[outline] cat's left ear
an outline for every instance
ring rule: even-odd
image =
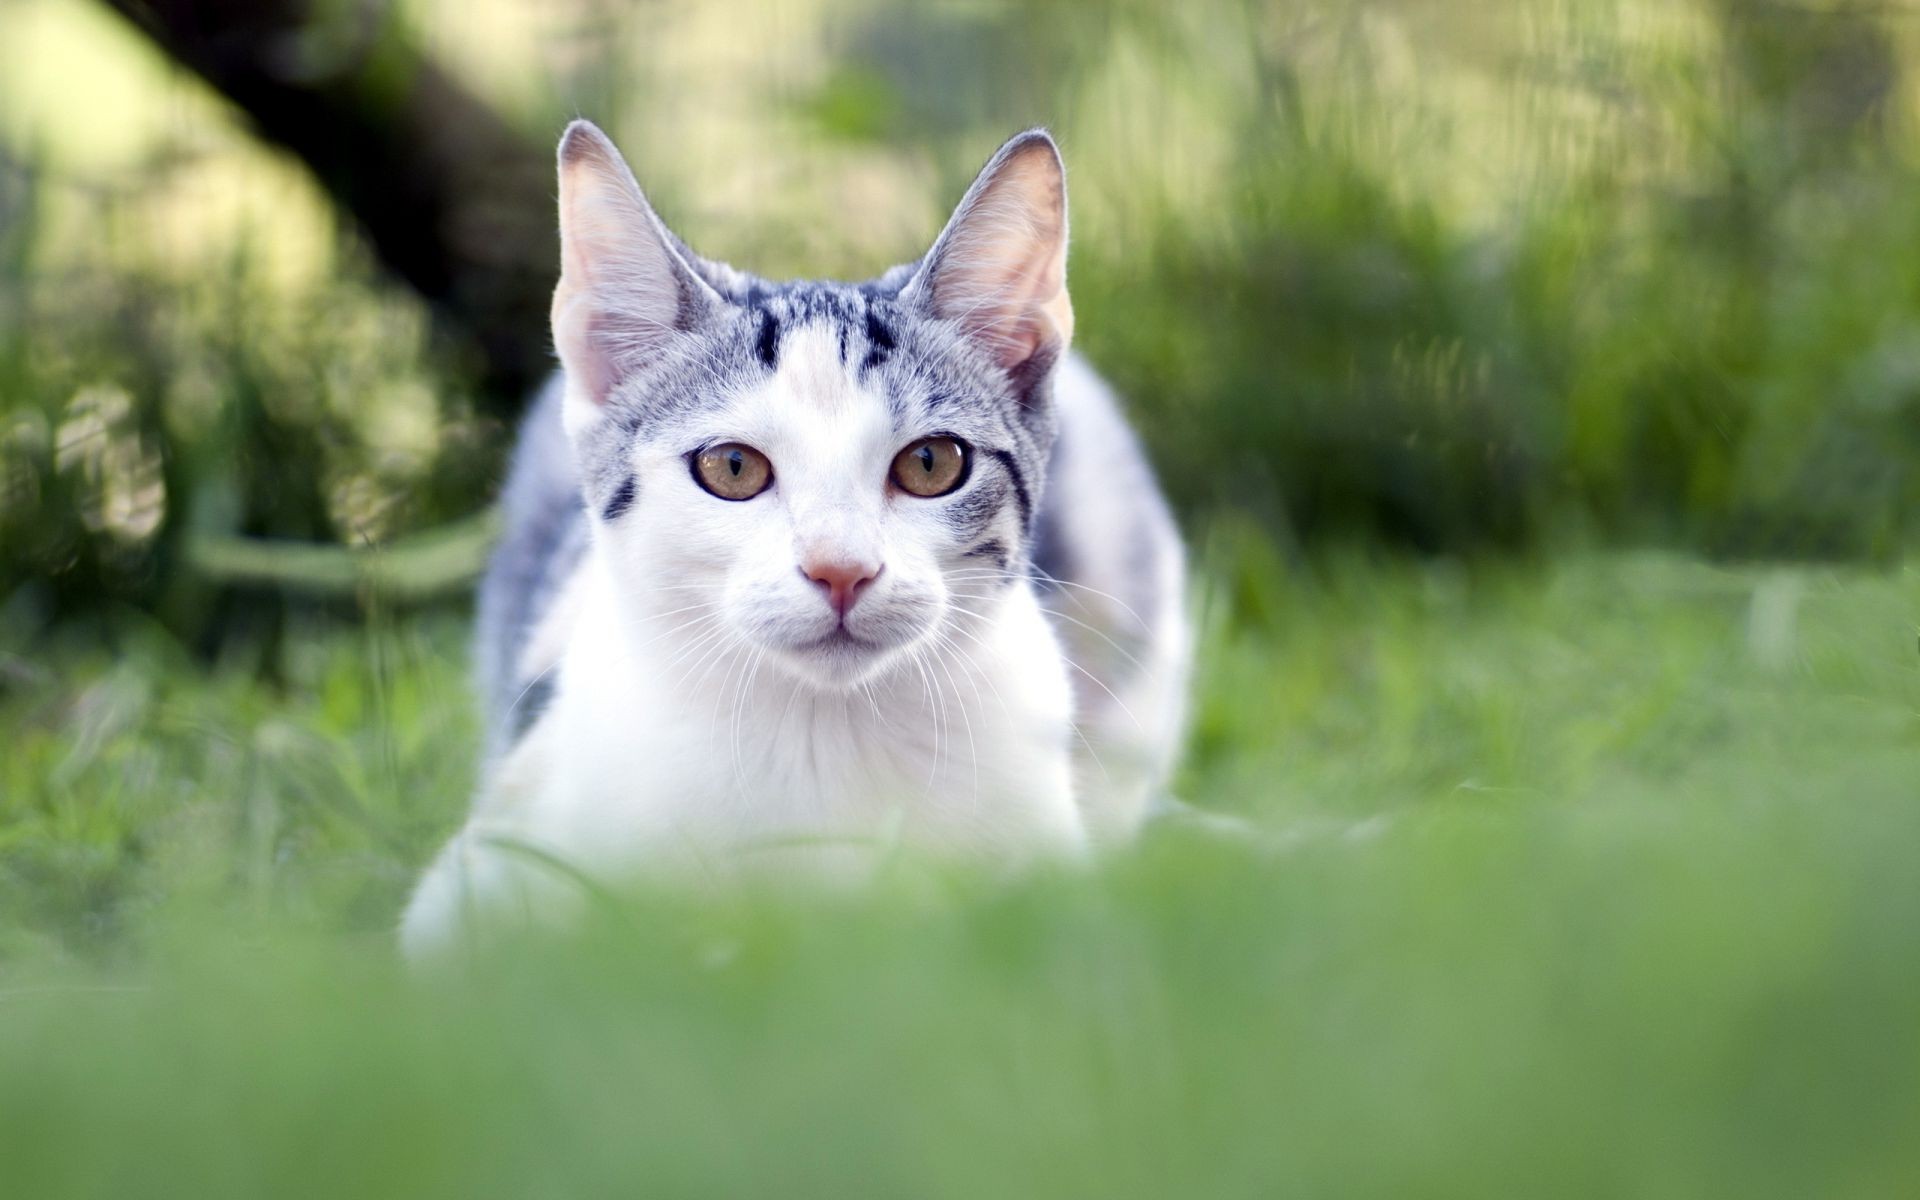
[[[1010,138],[982,169],[901,298],[922,305],[932,316],[954,323],[1010,375],[1023,396],[1041,381],[1064,353],[1072,333],[1073,315],[1066,285],[1068,218],[1064,165],[1055,142],[1044,130],[1034,129]]]
[[[647,365],[679,335],[692,329],[723,303],[720,298],[683,259],[672,236],[652,210],[623,158],[606,135],[590,122],[577,120],[568,127],[558,150],[562,267],[551,310],[553,338],[567,378],[567,422],[575,429],[596,419],[623,378]]]

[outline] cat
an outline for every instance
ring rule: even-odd
[[[594,124],[574,121],[558,145],[562,267],[551,315],[560,368],[526,417],[501,501],[506,529],[479,590],[477,659],[490,740],[472,815],[422,877],[400,925],[403,948],[418,957],[471,934],[497,916],[562,913],[593,880],[633,873],[723,881],[790,858],[837,875],[892,849],[1006,869],[1126,840],[1161,795],[1181,740],[1190,652],[1183,545],[1152,471],[1110,390],[1068,346],[1074,322],[1065,281],[1068,220],[1064,162],[1050,134],[1034,129],[1009,139],[983,168],[928,254],[865,283],[771,282],[697,256],[659,221],[617,149]]]

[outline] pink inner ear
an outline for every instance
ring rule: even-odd
[[[682,293],[675,256],[623,161],[597,134],[574,147],[572,137],[563,149],[560,183],[562,273],[551,308],[555,345],[570,379],[596,404],[606,403],[618,381],[670,338],[681,317]]]
[[[610,336],[605,316],[594,308],[591,295],[580,295],[563,308],[557,296],[553,319],[553,330],[556,348],[569,377],[581,393],[598,406],[607,403],[620,376],[620,364],[617,341]]]
[[[929,285],[933,312],[962,326],[1004,369],[1014,370],[1052,344],[1064,345],[1071,335],[1072,314],[1065,284],[1066,222],[1064,181],[1052,143],[1038,139],[1016,148],[1009,156],[989,167],[990,176],[974,188],[939,243]]]
[[[959,268],[959,279],[941,278],[935,301],[936,313],[959,324],[1006,369],[1014,369],[1054,342],[1064,343],[1071,334],[1071,309],[1058,259],[1061,255],[1042,250],[1043,258],[973,264]]]

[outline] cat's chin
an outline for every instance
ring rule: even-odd
[[[859,637],[842,626],[817,639],[780,648],[779,657],[787,669],[804,682],[822,690],[841,691],[852,689],[877,674],[896,657],[901,647]]]

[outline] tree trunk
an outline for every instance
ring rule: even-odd
[[[289,149],[308,165],[342,209],[355,219],[381,260],[434,306],[444,328],[478,352],[482,409],[503,416],[518,412],[529,389],[551,368],[545,311],[557,264],[551,160],[544,147],[521,135],[419,50],[386,4],[373,0],[105,0],[152,40],[237,105],[264,137]]]

